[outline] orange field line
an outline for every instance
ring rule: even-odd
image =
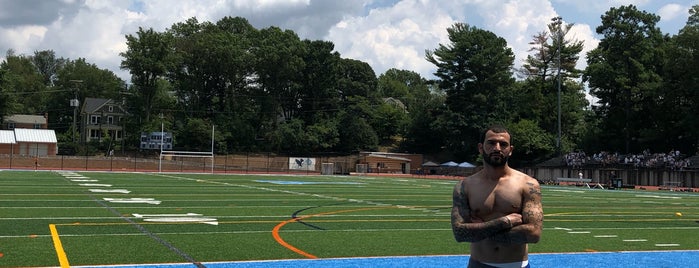
[[[335,214],[349,212],[362,211],[366,210],[379,209],[384,209],[387,207],[376,207],[374,208],[365,208],[346,210],[335,211],[316,214],[300,217],[294,218],[281,222],[273,228],[272,233],[275,240],[281,245],[290,250],[294,252],[310,259],[317,259],[318,257],[295,247],[282,239],[278,231],[285,225],[289,223],[296,222],[300,220],[309,218],[317,216]]]

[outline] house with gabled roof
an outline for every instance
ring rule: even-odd
[[[85,98],[80,114],[81,122],[81,136],[83,141],[87,142],[95,140],[101,140],[108,137],[115,141],[123,140],[124,134],[124,120],[128,114],[121,103],[112,99],[96,98]]]
[[[40,129],[48,129],[48,115],[33,115],[17,114],[15,115],[8,115],[3,117],[2,129],[11,130],[17,128]]]

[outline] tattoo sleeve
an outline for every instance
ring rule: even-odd
[[[454,236],[457,242],[477,242],[493,236],[511,228],[511,223],[505,216],[484,222],[477,220],[472,217],[468,199],[465,193],[465,185],[463,179],[456,184],[454,188],[453,197],[453,204],[451,218],[451,223]]]
[[[514,227],[508,231],[498,233],[491,238],[495,241],[502,243],[522,244],[527,243],[537,243],[540,239],[543,226],[543,211],[541,201],[541,192],[539,184],[535,180],[532,182],[527,182],[527,191],[523,196],[523,204],[522,216],[523,224]]]

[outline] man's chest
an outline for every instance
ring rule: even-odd
[[[507,214],[521,211],[522,195],[520,190],[511,188],[507,189],[503,187],[497,187],[489,191],[476,191],[469,194],[469,202],[472,213],[476,216],[484,220],[488,220],[491,218],[499,217]]]

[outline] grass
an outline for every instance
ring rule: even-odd
[[[69,265],[88,265],[230,261],[308,258],[281,244],[285,243],[303,253],[320,258],[336,257],[468,254],[468,245],[454,242],[449,223],[453,181],[404,178],[313,176],[116,173],[79,172],[84,178],[52,172],[0,171],[0,267],[60,266],[59,259],[49,226],[54,224]],[[697,249],[696,234],[699,227],[699,194],[666,192],[590,190],[572,187],[545,186],[542,190],[545,214],[544,232],[541,243],[530,245],[530,252],[636,251]],[[104,198],[159,201],[159,204],[108,202]],[[281,241],[275,240],[273,232],[276,227]],[[129,193],[108,192],[126,189]],[[682,217],[675,216],[675,212],[683,213]]]

